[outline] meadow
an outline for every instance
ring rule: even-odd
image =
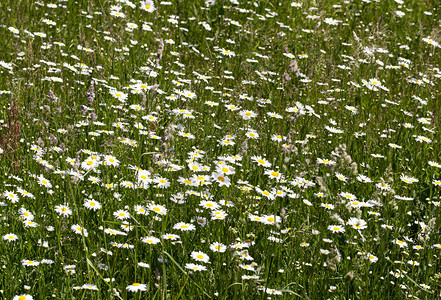
[[[76,299],[439,299],[441,295],[440,191],[441,187],[440,6],[437,0],[315,0],[299,2],[256,0],[154,0],[1,0],[0,12],[0,300]]]

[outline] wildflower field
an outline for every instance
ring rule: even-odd
[[[1,0],[0,9],[0,300],[74,299],[436,299],[441,297],[441,237],[440,192],[441,188],[440,3],[434,0],[315,0],[299,2],[259,0],[176,0],[172,1],[144,0]]]

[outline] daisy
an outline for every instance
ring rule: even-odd
[[[26,259],[22,260],[22,264],[24,267],[31,266],[37,266],[41,263],[40,262],[31,260],[24,260]]]
[[[431,143],[432,141],[432,140],[426,137],[422,136],[417,136],[417,138],[415,140],[418,142],[423,143],[421,142]]]
[[[285,141],[285,137],[281,135],[280,135],[275,134],[271,136],[271,140],[276,142],[280,142],[279,143],[283,141],[284,139]]]
[[[32,300],[34,299],[33,296],[27,294],[24,294],[15,296],[14,297],[12,300]]]
[[[161,205],[159,205],[153,204],[149,206],[148,209],[157,213],[158,214],[162,215],[166,215],[167,213],[167,208]]]
[[[120,162],[116,157],[109,155],[105,155],[103,160],[103,164],[106,165],[115,166],[113,167],[118,167]]]
[[[120,186],[131,189],[134,189],[135,187],[134,183],[133,183],[129,181],[122,181],[120,184]]]
[[[77,224],[75,224],[71,226],[71,228],[75,233],[80,235],[84,235],[84,237],[88,237],[88,233],[86,229],[83,228]]]
[[[168,188],[170,185],[170,181],[166,178],[162,177],[158,177],[154,179],[153,182],[157,183],[156,188],[163,188],[161,189]]]
[[[330,165],[334,165],[335,163],[335,162],[329,159],[325,159],[317,158],[317,163],[321,164]]]
[[[386,183],[378,183],[377,182],[376,187],[382,190],[386,191],[390,190],[390,185]]]
[[[111,90],[110,93],[113,97],[117,99],[123,103],[127,100],[128,96],[129,95],[120,91],[115,90]]]
[[[347,224],[352,226],[353,228],[359,230],[368,228],[367,227],[367,222],[365,220],[361,219],[354,218],[350,218],[347,223]]]
[[[13,203],[17,203],[19,200],[19,199],[18,195],[13,192],[9,191],[5,191],[7,192],[4,192],[3,196],[4,196]]]
[[[437,42],[429,38],[423,38],[422,40],[427,43],[432,45],[436,47],[440,47],[440,44]]]
[[[194,219],[197,223],[198,224],[202,226],[208,225],[207,224],[207,219],[204,217],[195,217]]]
[[[38,224],[32,221],[26,220],[22,223],[24,223],[25,227],[29,227],[34,228],[39,226]]]
[[[258,280],[260,277],[255,275],[242,275],[242,280],[249,280],[254,279]]]
[[[142,262],[138,262],[138,266],[145,268],[150,268],[150,265],[147,263]]]
[[[364,183],[370,183],[373,181],[370,178],[364,175],[361,174],[357,176],[356,179],[361,182]]]
[[[121,231],[108,228],[107,228],[103,231],[106,233],[110,235],[127,235],[126,233]]]
[[[134,208],[135,212],[139,215],[148,215],[148,213],[147,209],[143,206],[139,205],[135,205]]]
[[[230,179],[226,176],[224,176],[224,173],[213,172],[211,175],[211,176],[214,180],[215,181],[220,185],[218,186],[225,186],[229,187],[231,184],[231,183]]]
[[[171,234],[165,234],[161,236],[163,237],[162,238],[167,240],[171,240],[174,241],[179,239],[180,237],[179,235]]]
[[[89,176],[88,179],[90,181],[94,184],[97,184],[101,182],[101,180],[97,177],[93,176]]]
[[[61,215],[65,217],[67,217],[72,214],[72,210],[69,208],[67,204],[63,204],[65,205],[61,205],[55,206],[55,212],[56,212]]]
[[[218,141],[219,145],[224,146],[231,146],[235,145],[235,142],[229,139],[222,139],[224,140],[220,140]]]
[[[356,200],[357,198],[356,196],[350,193],[344,192],[340,193],[340,195],[345,199],[352,200]]]
[[[343,227],[339,225],[330,225],[329,227],[328,225],[328,230],[332,231],[334,233],[338,233],[342,232],[341,233],[345,232],[345,231],[344,227]]]
[[[20,216],[25,219],[29,221],[32,221],[34,219],[34,215],[29,211],[22,207],[22,208],[19,209]]]
[[[199,162],[192,161],[192,162],[188,164],[188,168],[192,171],[195,172],[199,172],[203,171],[201,164],[197,163]]]
[[[43,177],[43,175],[39,175],[37,178],[38,182],[37,182],[40,186],[44,186],[49,189],[50,188],[52,188],[52,186],[49,180]]]
[[[82,289],[91,290],[98,290],[98,287],[96,285],[87,283],[81,286]]]
[[[278,183],[280,180],[284,180],[284,176],[280,173],[274,170],[266,170],[264,173],[264,174],[269,176],[270,179],[276,179]]]
[[[196,94],[190,91],[186,90],[183,91],[183,96],[190,99],[194,99],[196,98]]]
[[[226,219],[224,218],[228,215],[225,211],[221,210],[213,210],[211,214],[212,218],[210,219],[215,220],[215,219],[217,220],[221,220]]]
[[[145,170],[142,170],[138,171],[138,183],[142,183],[147,185],[151,183],[152,181],[151,176],[150,178],[151,173],[149,171]]]
[[[93,210],[97,210],[101,209],[102,206],[101,205],[98,201],[92,199],[90,200],[86,200],[84,204],[84,206],[88,209]]]
[[[334,205],[333,204],[321,203],[320,206],[330,210],[333,210],[334,209]]]
[[[399,245],[400,249],[401,248],[407,247],[408,244],[406,244],[408,243],[402,240],[394,239],[392,242],[395,244]]]
[[[18,238],[19,237],[15,234],[9,233],[11,234],[7,234],[3,236],[3,239],[9,242],[16,241]]]
[[[273,215],[266,215],[262,217],[262,223],[272,225],[276,223],[280,223],[281,221],[281,217]]]
[[[441,164],[437,164],[439,163],[433,161],[429,161],[428,163],[429,165],[434,167],[441,168]]]
[[[204,271],[208,269],[205,266],[201,265],[199,265],[191,263],[187,263],[185,266],[185,268],[189,269],[193,271]]]
[[[248,131],[245,135],[250,138],[253,139],[257,139],[259,138],[259,134],[257,132],[253,131]]]
[[[340,181],[347,182],[347,180],[348,178],[343,175],[342,174],[337,172],[335,175]]]
[[[357,208],[364,207],[365,205],[365,203],[363,202],[355,201],[351,201],[347,204],[352,208]]]
[[[126,287],[127,290],[131,292],[146,291],[147,289],[147,285],[145,284],[138,283],[134,283]]]
[[[414,266],[418,266],[421,264],[419,262],[411,260],[407,260],[409,261],[407,263]]]
[[[141,238],[141,240],[143,243],[150,244],[154,244],[152,245],[160,243],[160,239],[157,238],[152,236],[149,236]]]
[[[124,210],[122,210],[120,209],[113,213],[113,214],[116,218],[120,220],[124,220],[130,218],[130,213],[128,211]]]
[[[400,179],[404,182],[408,184],[411,184],[415,182],[418,182],[419,180],[413,177],[408,176],[403,174],[401,174]]]
[[[201,201],[199,205],[200,206],[214,210],[219,208],[220,206],[219,204],[213,201]]]
[[[193,251],[191,254],[191,256],[194,260],[201,261],[207,264],[210,259],[208,255],[202,252],[198,251]]]
[[[252,266],[251,265],[239,264],[239,268],[240,267],[243,269],[251,271],[255,271],[255,268]]]
[[[258,115],[255,112],[247,110],[243,110],[238,114],[245,120],[249,120],[256,117]]]
[[[119,248],[129,249],[133,249],[134,247],[134,245],[131,245],[127,243],[123,243],[125,244],[118,244],[117,248],[118,247]]]
[[[23,196],[33,199],[35,198],[34,195],[21,188],[17,188],[17,192],[21,194]]]
[[[221,54],[225,56],[232,57],[236,56],[235,55],[235,51],[234,53],[233,51],[222,48],[223,49],[220,49]]]
[[[181,222],[179,222],[173,226],[173,229],[177,229],[183,231],[192,231],[196,229],[196,227],[192,224]]]
[[[215,252],[219,252],[221,253],[225,252],[227,248],[226,245],[225,245],[221,243],[216,242],[210,245],[210,249]]]
[[[263,218],[259,216],[250,214],[248,217],[251,221],[258,222],[262,222]]]
[[[223,173],[225,175],[231,175],[235,174],[235,170],[234,167],[223,164],[225,165],[218,165],[216,168],[216,172],[221,173]]]
[[[99,161],[96,160],[90,157],[81,163],[82,170],[83,169],[87,171],[97,168],[99,165]]]

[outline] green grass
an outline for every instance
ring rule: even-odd
[[[287,1],[217,1],[213,6],[199,0],[156,3],[152,13],[140,9],[140,2],[92,0],[49,2],[4,0],[0,5],[0,61],[0,121],[0,183],[0,237],[0,299],[263,299],[267,298],[296,299],[435,299],[441,295],[439,195],[441,183],[439,71],[440,61],[439,4],[435,1],[321,1],[304,1],[299,8]],[[181,231],[174,226],[182,221],[195,230]],[[145,291],[131,292],[126,288],[137,282]],[[215,242],[225,244],[225,252],[212,251]],[[60,206],[66,206],[72,213],[64,217]],[[194,258],[200,250],[209,262]],[[97,210],[83,205],[92,198]],[[125,18],[114,16],[118,4]],[[87,234],[75,233],[76,226],[87,230]],[[165,208],[167,213],[158,214],[153,207]],[[265,167],[257,161],[256,155],[266,160]],[[174,241],[163,236],[179,235]],[[203,270],[191,270],[190,263]],[[148,213],[139,215],[139,206]]]

